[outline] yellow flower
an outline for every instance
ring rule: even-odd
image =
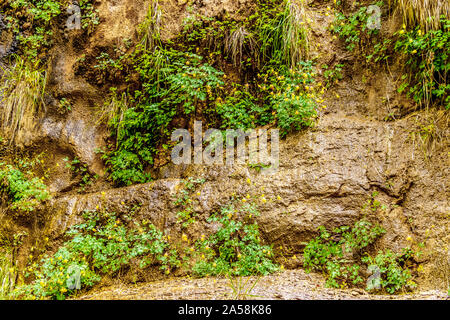
[[[60,292],[63,293],[67,292],[67,289],[66,288],[62,288],[61,287]]]
[[[188,239],[186,235],[184,234],[182,234],[182,239],[183,241],[187,241]]]
[[[411,242],[413,240],[411,236],[408,236],[406,239],[406,240]]]
[[[251,179],[249,178],[247,178],[247,183],[250,184],[251,184]]]
[[[283,271],[285,269],[283,264],[282,266],[281,264],[280,269],[281,270]]]
[[[246,202],[247,201],[244,197],[242,200],[242,202]]]

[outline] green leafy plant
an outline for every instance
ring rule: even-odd
[[[366,6],[362,6],[354,13],[348,16],[343,13],[336,11],[335,15],[335,19],[332,26],[332,31],[338,34],[340,38],[344,40],[346,44],[346,49],[353,52],[356,48],[363,49],[364,45],[363,40],[371,37],[369,36],[378,34],[379,30],[377,29],[371,29],[367,28],[369,15],[368,15]],[[377,4],[380,8],[382,6],[382,2],[377,2]]]
[[[70,295],[75,294],[77,290],[91,287],[100,280],[103,275],[116,273],[123,268],[127,268],[133,260],[139,269],[152,265],[158,265],[164,271],[168,273],[172,267],[176,267],[180,264],[174,251],[169,249],[169,245],[162,233],[153,225],[145,221],[139,222],[132,220],[133,210],[127,215],[119,218],[116,214],[103,211],[85,211],[84,216],[84,222],[73,227],[66,235],[70,238],[52,256],[44,256],[38,264],[34,263],[27,268],[25,275],[34,279],[31,283],[17,288],[16,295],[30,299],[39,298],[50,298],[63,299]]]
[[[410,75],[404,75],[402,79],[404,81],[397,91],[402,92],[408,89],[406,93],[414,99],[419,105],[426,106],[430,106],[433,102],[445,107],[448,111],[450,107],[450,100],[449,96],[450,86],[447,82],[449,67],[448,61],[450,44],[449,35],[450,21],[442,16],[441,23],[442,27],[437,30],[432,30],[425,32],[418,26],[413,29],[408,31],[404,28],[397,32],[398,39],[395,45],[395,50],[403,54],[406,61],[406,65],[410,71]]]
[[[50,194],[46,186],[41,179],[34,177],[30,179],[21,171],[13,166],[0,163],[0,190],[4,190],[8,196],[11,202],[11,209],[21,211],[27,213],[33,211],[38,204],[47,200],[50,198]]]
[[[371,291],[376,288],[383,289],[392,294],[402,289],[413,289],[416,285],[411,279],[411,275],[406,262],[417,254],[409,248],[404,248],[401,254],[394,254],[389,250],[381,251],[374,257],[370,256],[368,252],[377,239],[386,232],[380,225],[375,225],[365,217],[351,226],[342,226],[330,232],[323,226],[319,227],[319,235],[307,243],[303,251],[304,260],[303,264],[307,272],[316,271],[322,271],[327,276],[326,285],[337,288],[360,284],[364,281],[361,270],[361,264],[367,264],[367,270],[373,274],[367,281],[367,291]],[[371,212],[375,212],[383,207],[379,201],[375,199],[378,193],[374,193],[363,208],[365,215]]]
[[[154,155],[158,153],[158,145],[170,136],[170,123],[177,116],[185,116],[194,112],[197,107],[202,106],[215,99],[216,92],[223,83],[220,77],[222,73],[202,61],[202,57],[194,54],[184,53],[171,49],[158,49],[153,53],[141,55],[135,68],[141,75],[143,90],[134,92],[134,99],[129,99],[134,103],[134,107],[123,108],[123,101],[115,104],[120,112],[114,112],[109,122],[112,133],[116,138],[117,149],[107,153],[103,157],[110,168],[110,178],[119,185],[126,185],[148,181],[150,177],[145,172],[145,167],[152,164]],[[162,66],[160,50],[164,50],[166,60]]]
[[[71,162],[68,158],[66,158],[62,159],[66,162],[66,167],[69,168],[74,176],[80,176],[81,180],[79,184],[80,188],[79,192],[84,192],[88,186],[92,184],[97,177],[97,175],[94,175],[89,172],[89,170],[88,166],[75,157]]]
[[[326,87],[328,88],[338,81],[343,79],[343,75],[342,72],[344,65],[345,64],[336,64],[333,68],[325,64],[321,67],[325,70],[323,74],[323,75],[326,81]]]
[[[314,73],[311,60],[307,62],[301,62],[298,70],[284,68],[280,68],[278,71],[271,68],[261,76],[264,84],[262,87],[264,94],[264,100],[267,101],[273,110],[272,115],[276,121],[277,125],[280,129],[281,136],[285,136],[289,133],[293,131],[312,126],[317,115],[317,110],[319,98],[314,91]]]
[[[223,207],[219,212],[214,214],[208,218],[209,222],[219,224],[219,230],[207,238],[197,240],[192,254],[194,262],[192,268],[194,275],[201,277],[207,275],[223,275],[246,276],[254,274],[258,274],[263,275],[277,271],[278,267],[273,261],[272,247],[268,246],[262,245],[258,227],[255,223],[251,223],[252,217],[259,214],[254,205],[250,204],[246,204],[238,209],[231,205]],[[238,219],[245,219],[246,223]]]
[[[1,3],[0,7],[6,15],[7,28],[11,30],[17,39],[24,54],[24,58],[36,62],[41,54],[45,52],[53,45],[54,34],[53,33],[54,27],[57,22],[59,17],[65,12],[65,7],[68,3],[67,1],[55,0],[6,0]],[[81,27],[90,34],[99,23],[99,18],[98,13],[94,8],[92,0],[79,0],[78,4],[81,11]]]
[[[368,282],[367,290],[370,291],[374,290],[380,287],[384,289],[389,293],[392,294],[404,288],[414,289],[416,285],[411,279],[411,275],[410,270],[403,268],[401,265],[410,257],[411,253],[407,251],[401,254],[396,254],[389,250],[384,251],[379,251],[375,257],[365,256],[361,260],[368,265],[369,270],[373,272],[378,272],[379,276],[375,277],[372,281]]]
[[[183,182],[183,187],[178,193],[177,198],[173,204],[182,209],[177,212],[177,223],[181,223],[183,228],[187,227],[196,221],[195,219],[197,215],[194,210],[193,203],[194,205],[193,194],[198,187],[206,181],[203,179],[197,179],[189,178]],[[198,192],[194,197],[197,197],[201,194]]]

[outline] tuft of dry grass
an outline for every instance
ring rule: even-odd
[[[0,300],[7,300],[12,298],[12,293],[15,287],[16,277],[16,271],[14,267],[12,262],[11,255],[6,252],[0,251]]]
[[[443,15],[449,19],[450,13],[450,2],[447,0],[389,0],[390,7],[395,6],[402,16],[405,24],[409,27],[414,27],[418,25],[426,31],[439,29],[441,27],[440,18]]]
[[[225,40],[225,50],[226,54],[230,56],[233,62],[234,66],[240,66],[245,47],[247,44],[248,50],[252,57],[256,55],[257,43],[252,34],[248,32],[245,28],[241,26],[234,30],[230,30]]]
[[[10,68],[2,68],[2,75],[0,78],[0,95],[2,99],[0,103],[0,125],[9,138],[10,145],[14,142],[20,132],[29,132],[35,129],[36,124],[36,120],[41,114],[45,112],[46,107],[43,99],[47,80],[46,72],[37,69],[38,62],[33,65],[22,58],[16,57],[15,61]]]

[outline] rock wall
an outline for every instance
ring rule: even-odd
[[[207,181],[201,188],[196,209],[201,221],[188,231],[194,234],[211,231],[214,227],[206,222],[207,215],[226,202],[232,194],[242,197],[249,194],[267,199],[265,203],[259,203],[261,214],[258,221],[266,241],[298,253],[303,247],[302,243],[311,239],[320,225],[335,227],[353,223],[362,216],[361,208],[374,191],[379,192],[380,201],[387,205],[378,218],[388,231],[378,246],[397,250],[410,243],[406,238],[411,237],[413,243],[426,242],[421,262],[425,268],[419,280],[423,287],[445,288],[449,277],[450,254],[448,250],[450,221],[449,206],[448,123],[442,125],[444,138],[428,158],[423,155],[424,146],[412,139],[411,132],[420,128],[420,119],[428,116],[425,112],[407,113],[412,103],[397,93],[393,85],[395,75],[400,69],[394,65],[388,72],[381,68],[376,74],[368,72],[325,31],[332,18],[324,15],[324,9],[319,6],[309,13],[317,22],[311,30],[311,56],[316,58],[318,63],[345,62],[344,79],[325,95],[327,109],[322,111],[317,126],[310,130],[290,135],[281,143],[279,172],[271,176],[262,174],[246,166],[225,167],[181,166],[170,165],[159,170],[159,179],[151,183],[115,189],[106,184],[99,186],[97,192],[81,195],[68,191],[73,182],[64,169],[58,169],[53,173],[52,184],[55,198],[38,211],[39,223],[25,221],[10,230],[31,229],[34,240],[47,235],[57,244],[66,230],[81,219],[81,212],[102,206],[119,213],[126,213],[132,205],[140,204],[139,219],[148,219],[175,239],[180,238],[181,230],[176,221],[177,208],[172,204],[183,177],[203,177]],[[89,165],[90,171],[103,175],[104,167],[95,150],[105,145],[106,129],[95,121],[95,107],[104,102],[105,92],[75,72],[76,61],[83,55],[95,54],[101,48],[109,48],[123,38],[136,39],[136,27],[144,18],[150,1],[134,0],[98,1],[101,23],[96,31],[87,39],[81,39],[79,34],[69,34],[53,49],[49,77],[49,87],[54,95],[71,97],[74,102],[73,110],[66,118],[49,113],[41,121],[40,132],[27,144],[38,151],[51,150],[55,156],[54,163],[67,154],[78,157]],[[238,16],[254,3],[249,0],[191,0],[161,1],[164,23],[162,34],[163,40],[170,39],[181,29],[183,19],[194,13],[215,17],[228,14]],[[394,20],[383,26],[383,32],[388,32],[399,24]],[[0,56],[6,49],[3,33],[0,45]],[[383,121],[389,113],[396,115],[392,121]],[[381,103],[387,99],[391,104]]]

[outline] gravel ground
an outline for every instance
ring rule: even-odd
[[[325,288],[323,276],[316,274],[308,274],[301,270],[288,270],[281,273],[261,277],[249,294],[250,296],[243,294],[237,296],[233,292],[229,279],[211,277],[202,279],[182,278],[175,278],[143,284],[131,285],[118,285],[94,290],[89,293],[77,298],[83,300],[163,300],[176,300],[180,299],[187,300],[242,299],[289,300],[381,300],[440,300],[447,299],[447,293],[438,290],[395,295],[370,295],[362,289],[335,289]],[[241,278],[241,283],[248,281],[244,288],[250,288],[256,281],[257,277]],[[242,293],[248,291],[243,288]]]

